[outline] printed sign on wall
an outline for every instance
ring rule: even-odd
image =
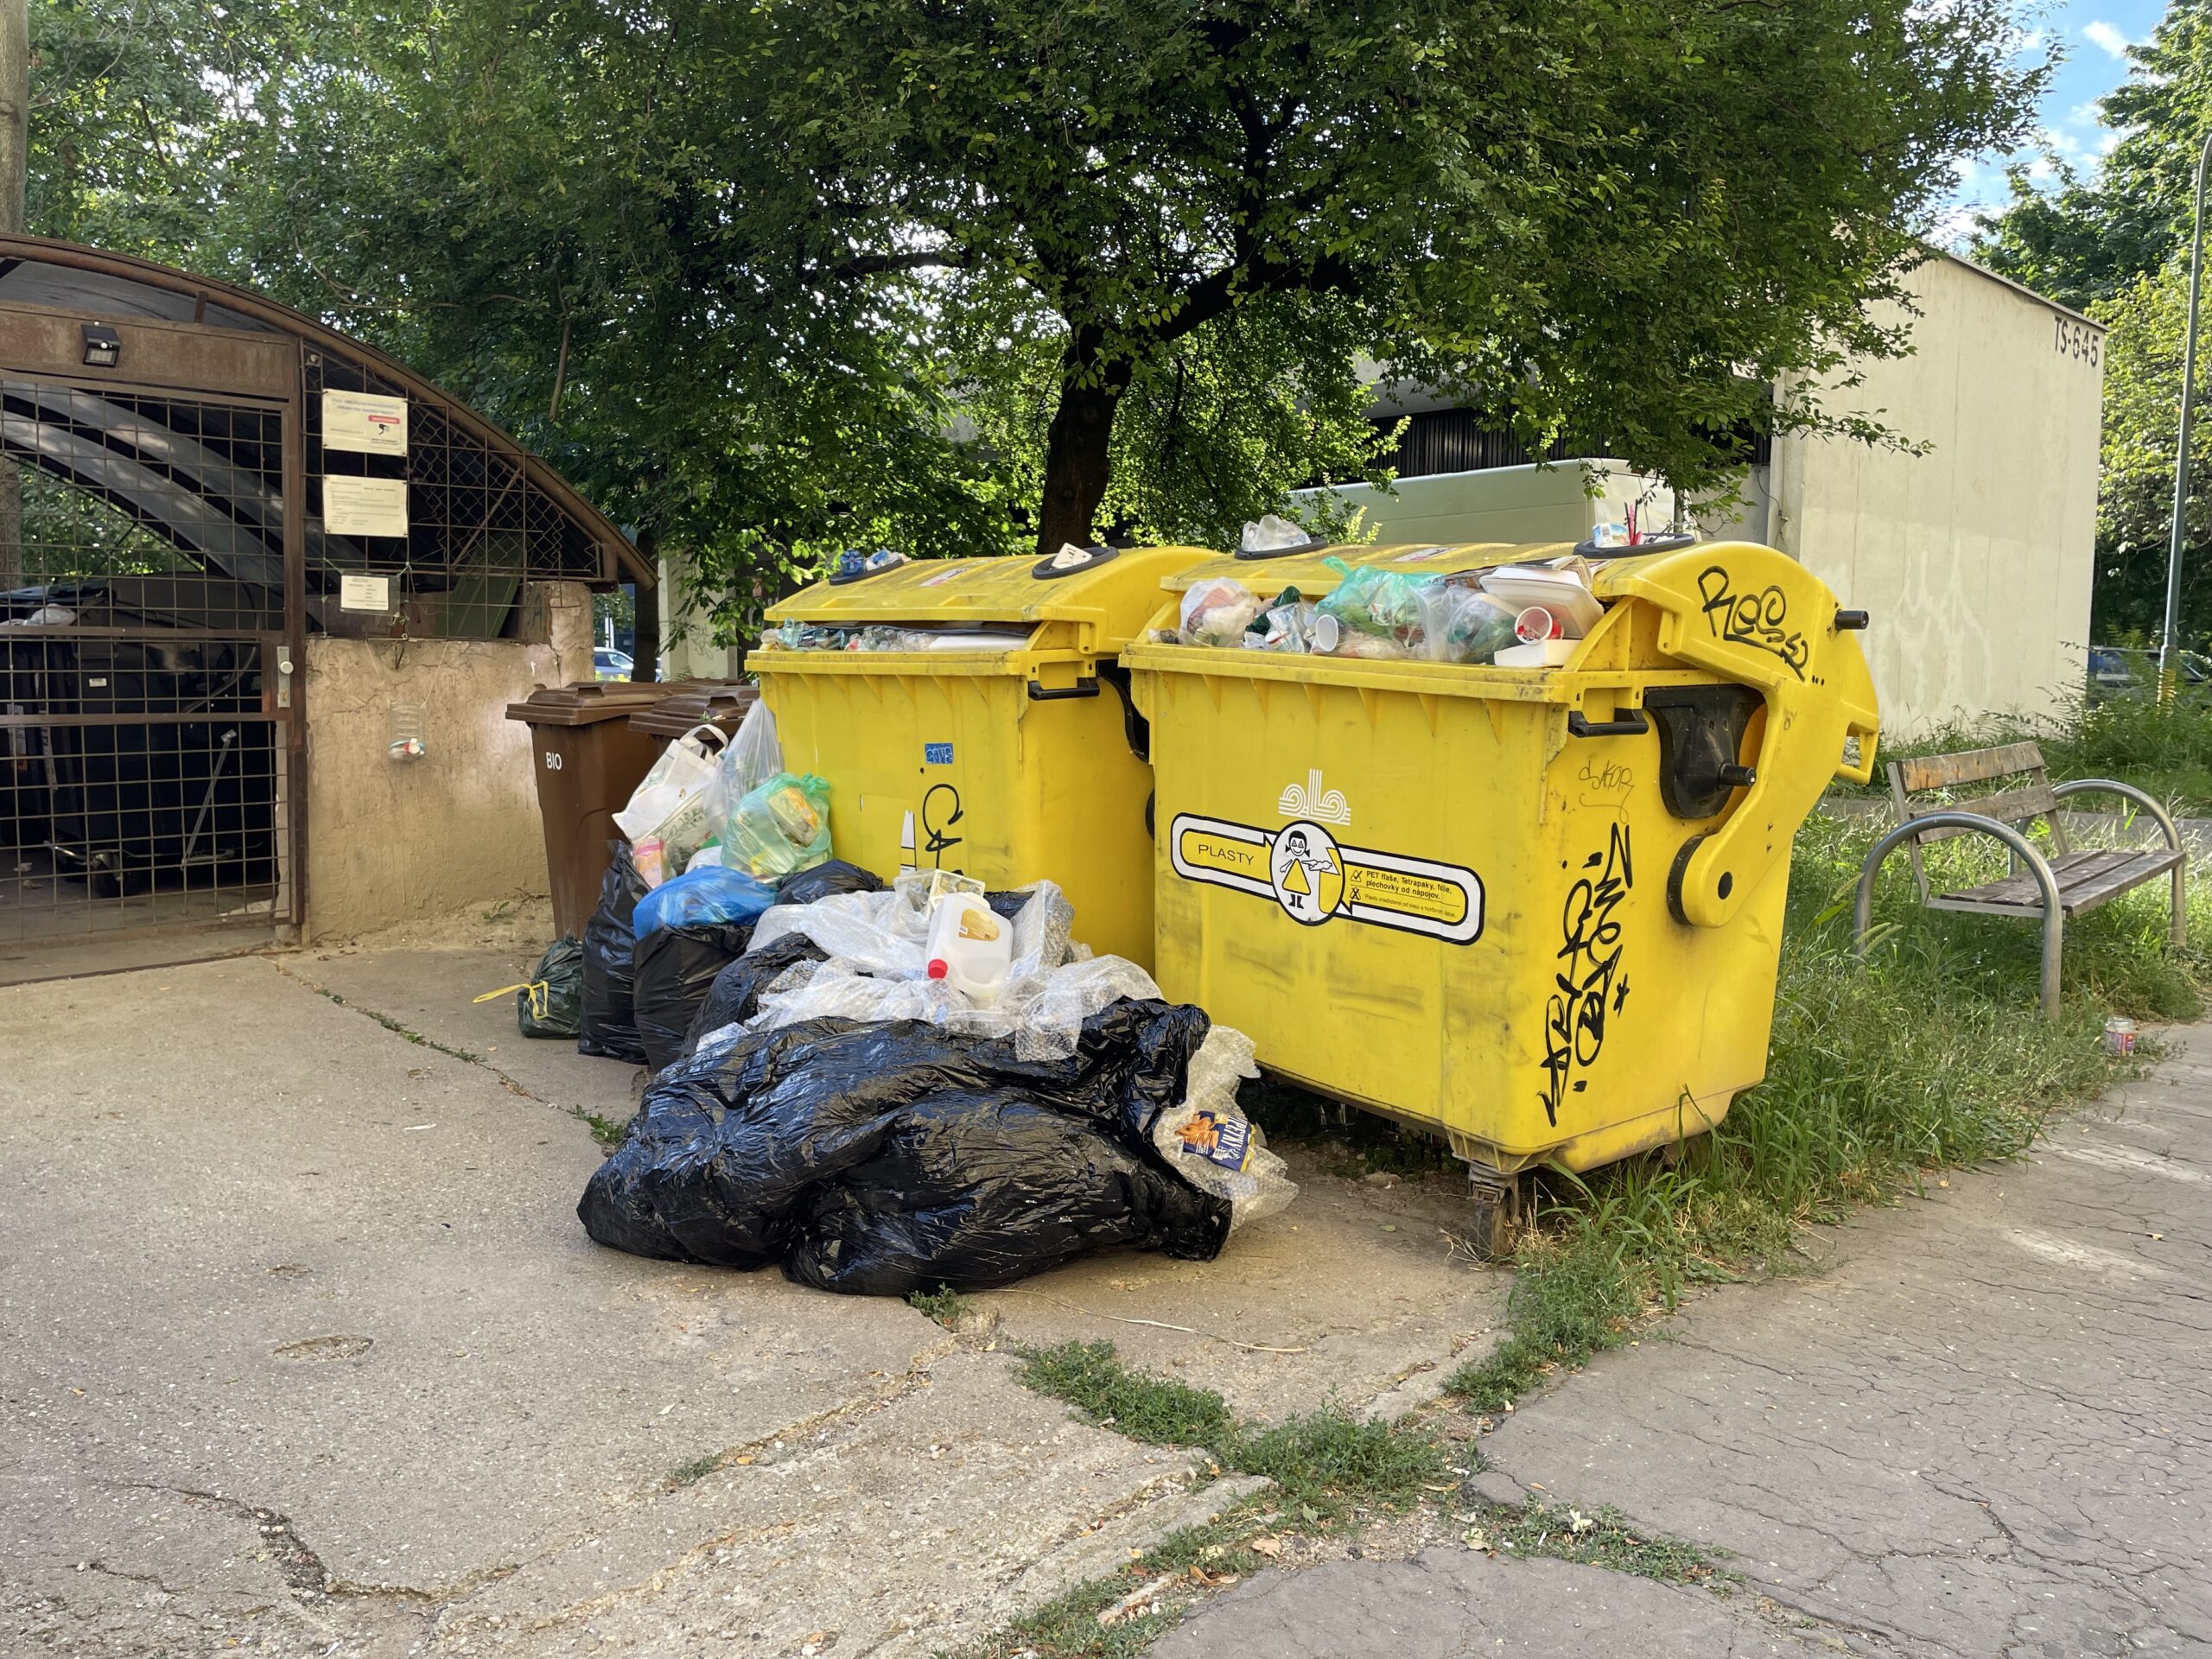
[[[327,476],[323,479],[323,512],[325,531],[334,535],[406,537],[409,529],[406,480]]]
[[[379,454],[404,456],[408,448],[408,410],[405,397],[325,390],[321,396],[322,445],[325,448]]]

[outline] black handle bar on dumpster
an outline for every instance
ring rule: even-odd
[[[1567,717],[1567,729],[1570,735],[1577,737],[1589,737],[1647,734],[1650,729],[1648,717],[1639,709],[1629,709],[1624,717],[1602,721],[1591,721],[1579,710],[1570,712]]]
[[[1094,677],[1081,677],[1071,687],[1048,689],[1033,679],[1027,683],[1027,695],[1030,700],[1042,702],[1098,696],[1100,693],[1099,681]]]

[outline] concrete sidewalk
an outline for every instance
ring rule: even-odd
[[[989,1299],[1001,1338],[955,1338],[900,1302],[824,1296],[782,1280],[638,1260],[591,1244],[573,1206],[601,1152],[575,1111],[626,1116],[638,1073],[516,1034],[511,1003],[469,998],[519,978],[534,954],[495,940],[463,947],[313,952],[0,989],[0,1163],[10,1178],[0,1218],[0,1652],[105,1659],[232,1650],[281,1655],[868,1653],[899,1659],[956,1645],[1241,1494],[1237,1481],[1192,1491],[1192,1459],[1087,1427],[1014,1382],[1004,1339],[1108,1338],[1266,1417],[1306,1409],[1332,1394],[1356,1406],[1416,1399],[1498,1321],[1502,1283],[1451,1248],[1452,1184],[1377,1188],[1306,1167],[1300,1201],[1204,1266],[1130,1255],[1079,1265]]]
[[[1525,1488],[1562,1504],[1618,1507],[1638,1527],[1721,1552],[1741,1583],[1727,1598],[1554,1561],[1517,1562],[1436,1543],[1408,1560],[1344,1560],[1301,1574],[1271,1574],[1223,1596],[1158,1645],[1159,1659],[1213,1659],[1263,1651],[1279,1659],[1566,1653],[1593,1638],[1631,1639],[1643,1655],[1860,1652],[2075,1659],[2082,1655],[2212,1654],[2212,1025],[2174,1033],[2185,1050],[2152,1078],[2063,1123],[2024,1161],[1958,1176],[1900,1209],[1865,1213],[1840,1233],[1829,1269],[1808,1281],[1733,1288],[1699,1300],[1657,1339],[1607,1356],[1516,1412],[1481,1443],[1496,1497]]]

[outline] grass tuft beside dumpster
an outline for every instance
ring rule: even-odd
[[[1711,1135],[1584,1177],[1541,1176],[1536,1218],[1519,1246],[1505,1341],[1454,1375],[1451,1388],[1477,1410],[1500,1411],[1554,1374],[1630,1338],[1646,1312],[1672,1306],[1692,1285],[1802,1268],[1802,1227],[1918,1189],[1946,1167],[2020,1154],[2055,1112],[2094,1095],[2131,1066],[2104,1053],[2099,1034],[2107,1013],[2183,1020],[2201,1014],[2212,962],[2202,950],[2168,949],[2163,888],[2143,889],[2069,925],[2064,961],[2067,1007],[2057,1023],[2036,1017],[2037,930],[2000,919],[1921,911],[1901,856],[1884,873],[1875,914],[1879,936],[1865,963],[1850,950],[1850,897],[1873,827],[1815,816],[1798,836],[1768,1075]],[[2192,931],[2201,938],[2212,925],[2212,883],[2192,886]],[[1936,859],[1967,861],[1990,855],[1957,840],[1930,850]]]

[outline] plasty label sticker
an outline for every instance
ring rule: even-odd
[[[1301,925],[1318,926],[1338,918],[1420,934],[1452,943],[1470,943],[1480,936],[1483,920],[1483,886],[1479,877],[1465,868],[1340,844],[1319,823],[1295,821],[1275,831],[1186,814],[1173,818],[1170,833],[1171,867],[1185,880],[1226,887],[1272,901]]]

